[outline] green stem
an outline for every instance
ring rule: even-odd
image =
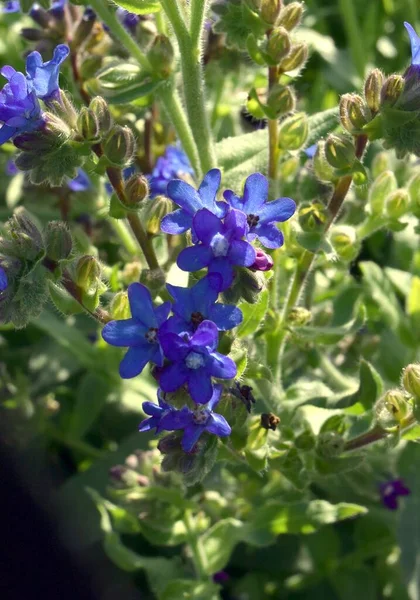
[[[132,235],[127,227],[126,223],[120,219],[116,219],[109,217],[109,222],[119,238],[127,252],[131,256],[138,256],[138,247]]]
[[[383,228],[387,224],[389,219],[385,217],[381,217],[375,215],[367,218],[357,229],[357,238],[359,242],[366,238],[371,236],[377,231]]]
[[[271,180],[275,181],[277,178],[279,154],[278,143],[278,119],[271,120],[268,120],[269,142],[269,160],[268,173]],[[278,81],[278,67],[269,67],[268,72],[268,89],[270,90]]]
[[[114,36],[130,53],[139,63],[143,67],[148,71],[152,71],[151,65],[146,55],[142,51],[132,37],[120,22],[116,16],[115,11],[109,8],[107,0],[93,0],[88,2],[91,7],[100,18],[108,27],[110,31]]]
[[[335,366],[331,358],[327,356],[322,352],[317,351],[317,355],[321,369],[323,370],[328,380],[332,387],[339,391],[348,391],[352,386],[352,381],[347,377],[340,372]]]
[[[385,439],[390,433],[377,425],[367,432],[347,441],[342,452],[347,452],[357,450],[380,440]],[[413,427],[417,422],[416,418],[412,415],[400,424],[401,434]]]
[[[355,7],[354,0],[339,0],[339,3],[342,16],[342,22],[345,29],[348,42],[353,61],[359,76],[363,79],[365,72],[365,68],[366,52],[363,46],[363,41],[360,30],[360,26],[358,22]]]
[[[188,30],[177,3],[172,0],[161,0],[162,6],[172,26],[177,39],[180,51],[185,102],[190,126],[197,146],[202,171],[206,172],[216,166],[216,157],[206,107],[204,88],[204,81],[201,57],[202,57],[201,40],[202,27],[207,1],[203,0],[191,0],[191,24],[193,37]]]
[[[199,536],[195,528],[191,509],[186,509],[184,516],[184,522],[187,532],[187,536],[188,544],[191,550],[194,565],[196,573],[197,579],[202,580],[208,580],[207,571],[207,558]]]

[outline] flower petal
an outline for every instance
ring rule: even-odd
[[[219,384],[217,384],[213,386],[213,394],[208,404],[208,409],[212,411],[214,410],[220,400],[221,394],[223,390],[223,386]]]
[[[133,347],[128,350],[120,364],[119,370],[120,376],[124,379],[132,378],[140,374],[151,358],[155,350],[155,345],[149,344]]]
[[[246,241],[242,240],[235,240],[231,242],[231,243],[228,255],[230,261],[233,265],[242,266],[250,266],[254,264],[256,259],[256,251],[254,247]]]
[[[223,436],[227,436],[231,434],[231,427],[223,416],[214,412],[210,417],[206,425],[206,429],[209,433],[223,437]]]
[[[155,308],[154,310],[158,325],[159,326],[161,326],[167,319],[171,310],[171,303],[168,301],[160,305]]]
[[[218,292],[221,282],[220,276],[215,274],[210,276],[208,275],[202,279],[191,288],[191,292],[193,309],[191,312],[199,312],[206,318],[208,317],[208,313],[212,304],[217,300]]]
[[[163,351],[165,355],[169,360],[177,362],[181,362],[187,355],[190,351],[190,344],[178,335],[174,333],[166,333],[159,336],[159,340],[161,344]]]
[[[197,191],[189,184],[182,180],[174,179],[168,183],[167,190],[167,194],[175,203],[186,211],[189,215],[194,216],[195,213],[203,207],[202,201]]]
[[[243,319],[243,315],[240,309],[234,306],[220,303],[217,303],[211,307],[209,313],[208,318],[216,324],[217,328],[221,331],[226,331],[232,329],[237,326],[241,323]]]
[[[194,402],[198,404],[207,404],[213,396],[213,388],[210,375],[207,373],[205,368],[201,368],[194,370],[190,370],[188,377],[188,386],[189,392]]]
[[[193,289],[167,284],[167,289],[170,294],[175,301],[173,305],[173,312],[181,317],[188,322],[190,319],[191,313],[195,311],[195,306],[193,293]]]
[[[185,428],[185,429],[182,441],[182,447],[185,452],[190,452],[193,448],[197,442],[199,438],[205,429],[205,425],[192,424]]]
[[[223,379],[231,379],[235,377],[237,372],[237,368],[236,365],[232,359],[218,352],[214,352],[210,355],[211,361],[209,367],[212,376]]]
[[[183,209],[178,209],[173,212],[165,216],[161,221],[161,230],[162,232],[174,235],[181,234],[185,232],[192,227],[192,216]]]
[[[183,249],[178,256],[177,263],[179,268],[185,271],[192,272],[200,270],[208,266],[212,258],[212,254],[211,249],[203,245],[196,245],[198,246],[193,246]]]
[[[296,203],[290,198],[283,197],[265,204],[259,213],[259,223],[279,222],[283,222],[289,219],[295,213],[296,207]]]
[[[146,401],[147,402],[143,402],[142,407],[143,412],[148,415],[155,416],[159,417],[163,412],[162,408],[158,405],[157,404],[152,402]]]
[[[412,65],[420,65],[420,38],[414,29],[408,22],[404,22],[404,25],[409,35],[411,45],[412,59]]]
[[[109,344],[119,347],[136,346],[145,342],[144,332],[144,327],[132,319],[128,319],[124,320],[109,321],[104,327],[102,331],[102,338]]]
[[[151,295],[147,287],[139,283],[131,283],[128,288],[128,297],[132,315],[134,319],[142,323],[147,327],[156,327],[158,325],[152,301]]]
[[[204,320],[198,327],[191,339],[191,345],[193,346],[206,347],[212,350],[217,349],[219,335],[217,327],[213,322],[209,320]]]
[[[228,189],[224,191],[223,195],[226,200],[231,207],[235,209],[243,210],[243,199],[235,194],[233,191]]]
[[[140,432],[145,432],[149,431],[155,427],[157,427],[158,422],[155,417],[151,417],[144,419],[140,424],[138,428],[139,433]]]
[[[159,428],[162,430],[172,431],[175,430],[183,429],[189,425],[192,421],[192,412],[185,406],[180,410],[172,410],[164,415],[161,419]]]
[[[204,207],[210,210],[213,208],[221,180],[221,171],[218,169],[212,169],[205,175],[201,184],[198,190],[198,193],[201,198],[202,202],[202,208]]]
[[[215,235],[223,230],[223,225],[222,221],[207,209],[202,209],[196,213],[193,219],[193,229],[198,239],[206,245],[209,245]]]
[[[220,275],[222,279],[221,287],[219,290],[220,292],[225,290],[229,288],[233,282],[234,276],[234,270],[228,258],[226,257],[221,257],[217,258],[214,258],[209,265],[209,274],[213,274],[215,273]]]
[[[171,392],[176,391],[180,387],[186,382],[188,377],[189,371],[186,366],[182,363],[174,363],[164,368],[160,375],[159,381],[161,389],[166,392]]]
[[[243,237],[248,229],[247,221],[247,217],[245,213],[240,210],[232,209],[226,217],[224,221],[224,229],[226,233],[230,239],[239,239]]]
[[[279,248],[283,245],[284,241],[283,235],[276,225],[272,224],[265,223],[263,224],[259,224],[255,227],[253,231],[258,237],[262,245],[268,248],[273,249]]]
[[[256,173],[249,176],[245,182],[243,198],[244,204],[243,210],[248,214],[257,214],[268,197],[268,190],[269,186],[267,178],[260,173]]]

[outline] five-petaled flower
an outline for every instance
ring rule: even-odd
[[[162,333],[159,337],[164,353],[170,364],[164,367],[159,376],[160,387],[165,392],[174,392],[182,386],[188,384],[189,393],[194,401],[199,404],[205,404],[210,401],[214,391],[212,377],[223,379],[231,379],[235,377],[237,369],[233,360],[216,351],[218,343],[218,328],[213,322],[205,320],[198,327],[192,336],[185,334],[181,336],[175,333]]]
[[[58,80],[59,76],[60,67],[62,63],[67,57],[70,51],[68,46],[64,44],[60,44],[54,50],[52,59],[48,61],[44,62],[39,52],[35,51],[28,55],[26,61],[26,69],[29,89],[33,89],[37,97],[45,102],[58,99],[60,92]]]
[[[179,430],[184,430],[181,446],[185,452],[190,452],[194,447],[201,435],[205,432],[216,435],[221,437],[230,435],[231,429],[225,418],[221,415],[213,412],[220,399],[222,390],[222,386],[216,385],[207,406],[197,406],[193,411],[185,406],[180,410],[167,411],[165,415],[161,417],[159,425],[160,430],[166,430],[170,431]]]
[[[0,92],[0,120],[3,124],[0,130],[0,145],[12,138],[21,133],[32,131],[42,128],[44,122],[38,100],[35,93],[25,77],[22,73],[18,72],[11,66],[4,66],[0,71],[0,73],[9,81]]]
[[[163,400],[161,391],[159,390],[157,395],[158,397],[158,405],[155,403],[147,401],[142,404],[143,411],[150,417],[143,420],[139,427],[139,432],[145,432],[155,428],[155,434],[163,430],[161,423],[161,418],[175,410],[172,406],[168,404]]]
[[[268,196],[268,179],[258,172],[249,176],[245,182],[243,198],[239,197],[231,190],[226,190],[223,195],[232,208],[239,210],[247,215],[247,240],[252,241],[258,238],[262,245],[268,248],[275,249],[283,245],[284,241],[282,234],[274,223],[283,222],[289,219],[294,213],[296,209],[296,204],[291,198],[280,198],[271,202],[267,202]]]
[[[396,479],[380,484],[380,493],[382,502],[387,509],[392,510],[396,510],[398,507],[398,497],[410,495],[411,491],[406,487],[401,479]]]
[[[247,215],[240,211],[232,209],[223,221],[205,208],[197,212],[193,220],[193,229],[200,243],[182,250],[178,257],[177,264],[182,270],[192,272],[207,267],[209,274],[216,273],[221,276],[221,286],[218,291],[224,291],[230,287],[234,278],[234,266],[249,267],[255,263],[256,257],[256,251],[250,243],[242,239],[247,231]]]
[[[243,316],[241,310],[235,306],[216,302],[218,295],[218,291],[222,286],[221,276],[217,274],[211,274],[203,278],[191,288],[184,288],[167,284],[167,289],[175,301],[172,306],[172,310],[174,314],[164,325],[165,330],[177,333],[188,332],[192,334],[204,320],[209,320],[215,323],[215,324],[220,331],[224,331],[229,330],[237,326],[242,322]]]
[[[167,189],[167,194],[180,208],[162,218],[161,227],[162,231],[169,234],[180,234],[189,230],[193,225],[193,217],[202,209],[204,209],[220,218],[225,216],[229,208],[228,203],[216,201],[217,194],[221,180],[221,172],[217,169],[212,169],[205,176],[201,184],[197,190],[183,180],[176,179],[169,182]]]
[[[159,327],[167,320],[170,310],[170,303],[166,302],[155,308],[149,291],[145,286],[139,283],[132,283],[128,289],[128,295],[132,317],[124,320],[112,321],[106,324],[102,332],[103,339],[110,344],[116,346],[129,348],[120,364],[120,374],[122,378],[131,378],[140,374],[149,361],[159,366],[163,366],[163,355],[158,335]]]

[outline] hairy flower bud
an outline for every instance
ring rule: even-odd
[[[398,189],[393,192],[386,198],[385,205],[385,209],[388,216],[392,219],[398,219],[402,216],[407,213],[408,209],[409,209],[410,199],[408,192],[404,189]]]
[[[334,135],[330,134],[327,139],[325,146],[325,155],[328,162],[332,167],[339,169],[343,169],[351,167],[354,163],[355,159],[355,150],[353,141],[347,137]]]
[[[161,77],[166,78],[173,72],[174,52],[170,39],[164,35],[157,35],[147,55],[148,59],[152,66]]]
[[[116,293],[113,298],[110,305],[110,313],[113,320],[117,320],[130,319],[131,315],[127,292],[121,292]]]
[[[101,274],[101,268],[97,259],[93,256],[86,255],[80,258],[77,263],[75,273],[75,281],[81,288],[87,291],[97,287]]]
[[[397,101],[399,99],[404,88],[404,77],[395,74],[388,77],[385,81],[381,89],[381,106],[393,106]]]
[[[317,446],[316,450],[319,455],[323,458],[332,458],[338,456],[342,453],[345,444],[344,440],[340,434],[336,432],[332,431],[327,431],[319,434],[317,442]]]
[[[291,47],[291,43],[289,35],[287,31],[284,27],[276,27],[272,32],[268,40],[267,44],[266,51],[272,61],[277,64],[285,57],[287,56],[289,52]]]
[[[420,215],[420,173],[418,173],[412,177],[409,182],[408,186],[408,190],[410,198],[410,206],[412,210],[417,217]]]
[[[22,206],[15,210],[13,217],[6,222],[6,232],[10,241],[14,247],[13,255],[23,259],[32,260],[36,260],[44,250],[44,241],[40,232],[28,213]]]
[[[302,42],[300,43],[293,44],[288,55],[281,61],[280,66],[280,70],[285,73],[298,69],[302,68],[305,64],[308,58],[308,47],[306,43]]]
[[[311,312],[307,309],[303,307],[295,307],[290,310],[287,317],[287,323],[293,326],[303,326],[310,322],[312,317]]]
[[[313,165],[315,174],[318,179],[322,182],[328,183],[333,182],[336,178],[335,174],[333,169],[327,160],[325,151],[326,145],[325,141],[322,140],[318,142],[315,154],[313,158]]]
[[[99,131],[100,137],[104,136],[108,133],[111,128],[113,124],[113,120],[107,103],[102,97],[98,96],[92,99],[88,107],[95,117],[98,124]]]
[[[298,150],[304,146],[308,137],[309,127],[307,115],[302,112],[293,115],[285,119],[281,124],[279,128],[279,147],[285,150],[292,151]]]
[[[86,107],[82,107],[79,115],[77,121],[77,128],[80,134],[85,140],[90,141],[94,141],[99,139],[99,125],[96,118],[95,114],[90,109]]]
[[[43,29],[49,28],[53,20],[51,14],[43,8],[38,3],[34,3],[29,11],[29,15],[33,21],[39,25]]]
[[[330,241],[338,256],[342,259],[349,262],[355,259],[360,251],[360,244],[357,240],[356,236],[356,232],[354,228],[349,226],[342,225],[334,227],[330,235]]]
[[[415,398],[420,398],[420,364],[416,363],[417,364],[411,364],[406,367],[403,372],[402,382],[404,387],[407,392]]]
[[[41,30],[36,28],[22,28],[20,31],[20,35],[25,39],[32,42],[37,41],[43,40],[45,36],[45,32]]]
[[[389,153],[384,151],[385,152],[379,152],[374,158],[372,162],[371,169],[371,173],[374,180],[381,174],[385,171],[389,170],[391,165],[390,162],[390,158]]]
[[[132,208],[139,208],[141,203],[148,198],[149,194],[149,184],[147,179],[144,175],[135,174],[126,181],[124,185],[125,196],[127,201],[127,207]]]
[[[308,232],[319,231],[323,229],[328,219],[328,212],[326,207],[323,203],[316,202],[304,203],[299,207],[298,219],[300,225],[303,230]]]
[[[302,18],[303,14],[303,4],[299,2],[292,2],[284,7],[281,11],[280,16],[278,20],[278,25],[282,26],[289,31],[295,29],[299,24]]]
[[[104,144],[104,153],[110,162],[119,167],[125,167],[133,160],[136,149],[136,145],[134,135],[132,131],[129,127],[123,127],[116,125],[110,132]]]
[[[359,132],[371,119],[371,114],[369,109],[362,97],[356,94],[344,94],[340,100],[340,119],[344,128],[351,133]]]
[[[281,0],[261,0],[260,7],[260,14],[263,20],[270,25],[274,25],[276,22],[281,10],[282,4]]]
[[[256,259],[253,265],[249,269],[256,271],[268,271],[272,269],[274,265],[274,262],[271,256],[270,256],[260,249],[256,249]]]
[[[172,211],[173,207],[171,200],[165,196],[157,196],[147,202],[145,214],[146,226],[147,232],[151,235],[157,235],[160,231],[160,225],[163,218]]]
[[[394,389],[386,392],[384,399],[388,409],[392,414],[397,421],[400,422],[411,412],[411,407],[402,391],[398,389]]]
[[[384,76],[382,72],[378,69],[373,69],[369,74],[365,82],[364,89],[364,93],[367,105],[372,112],[374,114],[378,112],[380,108],[381,100],[381,93],[382,87],[384,83]]]
[[[73,244],[70,232],[66,224],[60,221],[53,221],[48,223],[44,231],[44,235],[46,250],[46,256],[50,259],[57,262],[66,259],[71,253]]]
[[[269,92],[267,100],[267,104],[271,109],[275,111],[277,117],[285,114],[292,111],[295,105],[295,99],[292,91],[290,87],[284,86],[280,84],[275,84]]]
[[[397,181],[393,172],[388,170],[381,173],[374,181],[369,191],[368,201],[371,214],[378,215],[382,213],[385,205],[385,201],[388,196],[397,189]]]

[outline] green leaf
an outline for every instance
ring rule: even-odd
[[[394,328],[398,327],[402,319],[403,315],[399,303],[389,279],[378,265],[372,262],[362,262],[358,263],[363,275],[363,284],[366,292],[375,302],[379,307],[381,311],[381,318],[389,327]]]
[[[353,319],[344,325],[333,327],[325,327],[305,326],[293,328],[293,333],[303,340],[312,341],[316,342],[318,344],[335,344],[347,335],[357,333],[365,323],[366,315],[366,308],[361,304],[358,308],[356,314]]]
[[[98,417],[107,402],[108,396],[112,389],[108,382],[94,373],[90,372],[85,374],[80,383],[76,395],[76,402],[69,420],[68,433],[71,438],[82,438],[89,430]]]
[[[311,116],[308,118],[309,134],[306,143],[306,148],[316,143],[339,125],[339,115],[338,108],[331,108]]]
[[[259,380],[264,379],[271,382],[273,377],[272,378],[272,373],[270,369],[266,366],[253,360],[248,360],[248,361],[244,376],[248,379],[253,380]]]
[[[268,307],[269,296],[267,289],[260,294],[259,302],[255,304],[241,303],[239,307],[243,314],[243,320],[237,331],[237,336],[240,337],[251,335],[256,332],[265,317]]]
[[[413,276],[409,293],[407,299],[407,304],[406,308],[407,314],[412,315],[420,315],[420,276]]]
[[[159,600],[186,600],[218,600],[220,597],[218,593],[219,587],[212,582],[199,582],[195,580],[179,579],[175,581],[171,581],[165,588],[162,594],[159,595]]]
[[[384,388],[381,376],[370,363],[362,359],[360,363],[359,372],[359,378],[360,382],[358,390],[354,393],[340,398],[339,400],[331,403],[336,408],[347,409],[344,411],[348,414],[359,415],[371,410],[375,403],[382,394]]]
[[[155,13],[161,11],[161,6],[158,0],[114,0],[115,4],[127,10],[132,13],[140,15],[147,14]]]
[[[13,177],[10,182],[7,188],[5,198],[7,207],[12,210],[19,202],[22,197],[23,193],[23,188],[25,177],[24,173],[20,172]]]
[[[48,285],[50,296],[50,298],[54,305],[63,315],[67,316],[82,313],[83,309],[80,304],[61,287],[55,284],[51,281],[48,281]]]
[[[324,234],[320,232],[307,232],[301,231],[296,234],[296,242],[306,250],[312,253],[323,252],[328,256],[335,256],[335,252],[331,244]]]
[[[206,557],[206,571],[209,576],[223,569],[229,561],[232,552],[235,546],[241,539],[241,530],[243,523],[235,518],[228,518],[218,522],[202,535],[199,540]]]

